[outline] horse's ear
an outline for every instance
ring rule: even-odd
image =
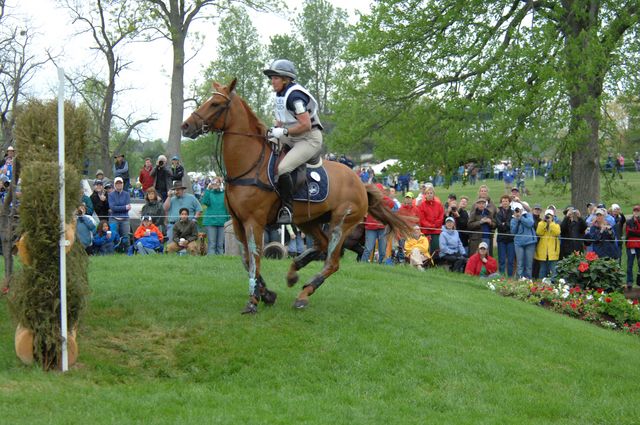
[[[212,89],[215,91],[219,91],[220,87],[220,84],[214,81],[213,83],[212,81]]]
[[[229,85],[229,93],[232,93],[235,89],[237,81],[237,78],[234,78]]]

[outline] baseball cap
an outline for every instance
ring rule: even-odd
[[[106,189],[111,188],[113,187],[112,183],[108,182],[105,185],[104,183],[104,188]]]
[[[523,210],[523,207],[521,203],[517,202],[512,202],[511,205],[511,209],[515,211],[516,209]]]
[[[104,172],[100,169],[99,168],[96,172],[96,176],[101,174],[104,175]]]
[[[615,203],[611,205],[611,209],[614,210],[619,210],[622,208],[617,204]]]
[[[597,206],[597,208],[604,208],[602,209],[606,208],[606,205],[603,203],[599,203]]]
[[[95,180],[94,183],[94,185],[103,185],[103,181],[101,180]]]
[[[511,192],[519,192],[519,189],[517,187],[513,187],[511,190]]]
[[[637,204],[633,206],[633,211],[640,211],[640,204]]]
[[[482,248],[488,249],[488,244],[485,242],[481,242],[478,247],[479,249]]]
[[[445,223],[448,222],[454,222],[455,224],[455,219],[452,217],[448,217],[445,219]]]
[[[173,155],[172,160],[179,160],[179,157],[178,156],[174,156]]]
[[[539,204],[534,204],[533,209],[541,209],[541,205]]]
[[[414,198],[414,194],[411,192],[406,192],[405,197],[413,199]]]
[[[122,183],[123,183],[123,179],[120,177],[116,177],[114,180],[114,184],[119,182]]]
[[[9,146],[7,149],[7,151],[13,151],[14,150],[13,146]]]
[[[554,211],[551,209],[547,209],[544,214],[547,215],[555,215]]]
[[[147,220],[149,221],[153,220],[150,218],[152,217],[147,215],[145,216],[144,216],[140,219],[143,221]]]
[[[595,212],[596,215],[607,215],[607,213],[605,209],[603,208],[597,208]]]

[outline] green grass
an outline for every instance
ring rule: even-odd
[[[637,424],[640,420],[636,402],[640,393],[638,360],[640,338],[599,328],[525,303],[495,295],[474,278],[434,269],[423,274],[408,268],[357,264],[349,256],[340,270],[312,297],[308,310],[298,312],[290,307],[300,287],[287,289],[283,279],[289,262],[265,261],[263,271],[268,284],[279,293],[278,303],[270,309],[261,305],[258,316],[239,315],[247,297],[247,278],[238,258],[142,257],[114,257],[91,258],[90,279],[92,294],[79,328],[80,363],[67,374],[41,372],[37,367],[21,366],[13,351],[14,324],[9,318],[5,296],[0,303],[4,319],[0,323],[0,424],[293,424]],[[313,263],[301,273],[304,281],[320,269],[320,263]]]

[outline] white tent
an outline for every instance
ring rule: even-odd
[[[394,165],[400,161],[396,159],[389,159],[377,164],[372,166],[373,171],[377,174],[381,173],[384,168],[387,167]]]

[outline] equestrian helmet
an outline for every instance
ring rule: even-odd
[[[298,77],[297,76],[295,65],[291,61],[284,59],[279,59],[274,61],[273,61],[269,68],[264,70],[263,72],[266,76],[271,77],[273,76],[288,77],[294,80]]]

